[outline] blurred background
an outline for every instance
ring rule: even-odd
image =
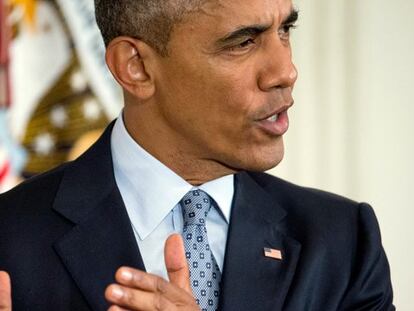
[[[412,299],[414,272],[414,206],[409,194],[414,188],[411,180],[414,176],[414,107],[412,103],[414,60],[414,20],[411,15],[414,10],[414,1],[400,0],[335,0],[297,0],[296,5],[300,12],[299,28],[293,34],[294,58],[299,71],[295,94],[296,103],[290,113],[291,126],[286,138],[286,159],[271,173],[299,184],[323,189],[341,194],[359,201],[369,202],[375,209],[382,231],[383,243],[390,261],[396,304],[399,310],[414,310]],[[0,0],[0,192],[5,191],[25,178],[35,175],[76,157],[99,136],[103,128],[118,115],[122,106],[121,93],[105,66],[103,44],[94,21],[92,0]]]

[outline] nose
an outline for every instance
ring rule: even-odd
[[[259,88],[264,91],[268,91],[274,88],[293,88],[294,85],[297,79],[298,74],[295,66],[292,60],[292,54],[290,44],[279,39],[274,38],[263,51],[262,68],[261,72],[259,73],[258,84]]]

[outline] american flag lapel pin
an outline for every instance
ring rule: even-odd
[[[268,248],[264,248],[264,253],[265,257],[271,258],[279,260],[281,260],[283,259],[281,251],[277,249]]]

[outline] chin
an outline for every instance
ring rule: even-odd
[[[284,154],[283,143],[280,147],[280,145],[275,148],[257,149],[252,152],[243,152],[238,159],[233,158],[231,167],[235,168],[236,171],[248,171],[263,172],[271,169],[275,167],[282,161]]]
[[[279,157],[275,157],[272,159],[267,159],[269,160],[262,159],[258,161],[254,164],[250,166],[249,171],[253,171],[262,172],[272,169],[275,167],[282,161],[283,157],[284,156],[277,156]]]
[[[251,162],[251,166],[250,170],[255,171],[266,171],[275,167],[283,160],[284,154],[284,144],[281,136],[277,141],[270,145],[265,146],[256,148],[252,153]]]

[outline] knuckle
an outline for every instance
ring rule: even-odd
[[[171,311],[170,305],[168,300],[166,298],[162,296],[160,299],[160,310],[167,310]]]
[[[159,311],[166,310],[171,310],[169,309],[168,309],[168,305],[169,305],[167,300],[164,296],[164,295],[159,292],[158,292],[154,294],[154,306],[155,310]]]
[[[125,290],[123,295],[121,299],[122,303],[129,305],[132,305],[134,302],[134,296],[131,292],[130,290]]]
[[[168,282],[162,278],[158,277],[156,280],[156,287],[158,292],[162,293],[162,294],[166,292],[168,287]]]
[[[161,310],[162,310],[161,307],[161,294],[157,292],[153,295],[154,302],[153,300],[153,303],[154,309],[158,311]]]

